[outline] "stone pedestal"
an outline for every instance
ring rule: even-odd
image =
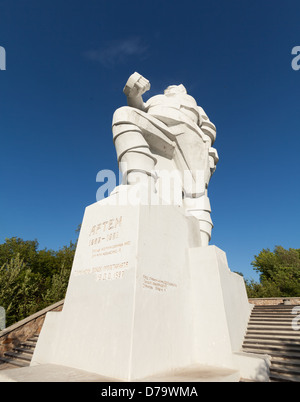
[[[58,313],[48,313],[33,357],[31,365],[50,364],[66,366],[122,381],[134,381],[175,372],[189,367],[211,366],[239,371],[239,361],[235,354],[241,347],[251,309],[247,299],[243,278],[229,270],[224,252],[215,246],[201,247],[197,220],[193,217],[187,217],[180,206],[112,205],[115,195],[86,208],[64,306],[63,311]]]
[[[242,377],[266,380],[267,371],[266,360],[240,353],[251,309],[246,293],[243,278],[229,270],[224,252],[214,246],[202,247],[197,219],[184,213],[183,207],[171,205],[121,205],[117,200],[121,193],[116,192],[108,198],[86,208],[65,300],[62,312],[51,312],[47,314],[29,369],[1,373],[0,381],[47,381],[58,373],[56,381],[105,381],[213,381],[237,381]]]

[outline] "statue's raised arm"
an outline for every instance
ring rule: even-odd
[[[129,78],[123,90],[123,91],[127,98],[128,107],[129,106],[136,108],[140,110],[145,110],[145,108],[142,96],[144,93],[150,89],[150,82],[139,73],[135,72]]]

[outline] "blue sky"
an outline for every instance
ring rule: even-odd
[[[136,70],[151,81],[151,89],[144,98],[161,93],[166,86],[181,83],[205,110],[217,127],[217,138],[215,145],[221,158],[209,189],[214,225],[212,242],[226,252],[230,268],[243,273],[248,278],[258,278],[250,263],[262,249],[281,245],[286,248],[300,248],[299,235],[300,214],[299,209],[299,160],[300,72],[292,69],[292,48],[300,45],[300,1],[234,0],[188,0],[116,1],[102,0],[0,0],[0,45],[6,49],[6,71],[0,71],[0,127],[1,145],[0,174],[0,243],[7,237],[17,236],[27,240],[38,239],[41,248],[58,249],[76,238],[75,230],[81,222],[85,206],[96,201],[96,193],[100,184],[96,182],[96,174],[103,169],[118,170],[111,132],[112,113],[127,102],[122,90],[129,75]]]

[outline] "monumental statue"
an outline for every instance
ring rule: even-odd
[[[109,196],[86,207],[84,214],[62,312],[51,311],[47,314],[29,367],[19,369],[15,377],[12,369],[1,371],[0,381],[10,380],[27,381],[35,374],[39,381],[127,381],[165,382],[174,381],[238,381],[242,378],[268,381],[269,358],[243,352],[242,347],[252,307],[249,303],[243,278],[229,269],[225,252],[214,245],[208,245],[212,230],[211,211],[207,192],[209,182],[218,161],[217,151],[212,147],[216,137],[216,129],[203,110],[187,92],[183,85],[170,86],[162,94],[152,97],[144,103],[142,96],[150,87],[148,80],[135,72],[126,83],[124,90],[129,105],[118,108],[113,115],[112,130],[123,182],[112,191]],[[154,199],[165,200],[163,192],[164,172],[177,172],[179,179],[174,186],[182,202],[144,203],[142,196],[155,193]],[[131,203],[130,193],[137,193],[137,204]],[[126,203],[118,202],[124,196]]]
[[[211,237],[212,223],[210,215],[211,210],[207,190],[210,179],[216,168],[218,157],[216,149],[212,147],[216,137],[216,127],[209,119],[202,107],[198,106],[194,98],[188,94],[183,84],[169,86],[163,94],[154,96],[144,103],[142,95],[151,88],[149,81],[136,72],[129,77],[123,91],[127,97],[128,106],[117,109],[113,117],[113,137],[121,171],[126,178],[126,184],[134,184],[138,182],[144,182],[154,189],[160,171],[159,164],[170,170],[176,169],[180,174],[182,182],[183,203],[188,213],[198,218],[202,242],[202,246],[207,246]]]

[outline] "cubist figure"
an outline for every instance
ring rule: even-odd
[[[114,144],[116,149],[120,169],[127,185],[141,183],[146,184],[151,191],[159,191],[158,182],[163,170],[179,172],[181,185],[182,203],[187,214],[194,216],[198,219],[202,246],[207,246],[211,238],[212,225],[210,203],[207,192],[209,181],[216,168],[218,157],[217,151],[212,146],[216,138],[216,128],[204,111],[188,93],[183,85],[173,85],[168,87],[163,94],[154,96],[144,103],[142,95],[151,88],[149,81],[136,72],[129,77],[123,91],[127,97],[128,106],[121,107],[114,112],[112,127]]]

